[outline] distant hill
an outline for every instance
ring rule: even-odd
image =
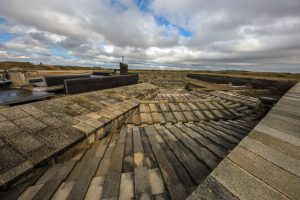
[[[0,70],[6,70],[12,68],[20,68],[28,70],[87,70],[91,69],[92,70],[101,70],[104,68],[98,67],[88,67],[72,66],[54,65],[36,64],[35,64],[28,62],[19,62],[7,61],[3,61],[5,62],[0,62]]]

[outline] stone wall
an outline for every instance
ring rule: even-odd
[[[65,88],[66,94],[73,94],[87,92],[105,89],[135,84],[139,83],[138,82],[138,78],[139,78],[138,74],[134,74],[130,75],[112,76],[105,77],[93,78],[87,78],[73,79],[65,80]]]
[[[12,86],[16,87],[20,87],[28,84],[29,83],[28,78],[25,71],[9,71],[8,74],[9,80],[13,81],[12,82]]]
[[[291,88],[297,81],[289,80],[264,79],[259,78],[245,77],[235,77],[223,75],[202,74],[190,73],[191,74],[187,74],[187,77],[203,81],[211,82],[219,84],[226,84],[231,83],[234,85],[249,85],[254,88],[257,89],[269,89],[279,94],[283,94]]]

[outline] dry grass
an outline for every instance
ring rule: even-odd
[[[287,79],[300,80],[300,73],[289,73],[271,72],[257,72],[239,71],[199,71],[195,71],[195,73],[202,73],[207,74],[205,73],[220,75],[232,76],[249,77],[261,78],[268,79],[268,78],[275,79]]]
[[[99,67],[89,67],[71,66],[52,65],[48,65],[40,64],[36,65],[32,63],[28,62],[11,62],[5,61],[7,62],[0,62],[0,70],[5,70],[16,67],[17,68],[19,68],[27,70],[100,70],[103,68]]]
[[[155,82],[156,79],[172,79],[176,78],[178,80],[184,79],[187,73],[205,73],[221,75],[232,76],[253,77],[257,78],[272,79],[287,79],[300,80],[300,73],[287,73],[265,72],[259,72],[237,71],[190,71],[184,70],[180,71],[162,70],[130,70],[130,72],[135,73],[139,73],[142,81],[151,82]],[[29,70],[38,71],[39,76],[52,75],[64,74],[77,73],[84,73],[94,71],[105,71],[111,72],[114,70],[108,69],[104,69],[100,67],[89,67],[71,66],[49,65],[36,65],[29,62],[0,62],[0,70],[4,70],[15,67],[24,69]]]

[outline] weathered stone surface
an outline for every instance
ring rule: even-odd
[[[20,132],[22,133],[14,134],[10,135],[7,139],[7,142],[13,146],[15,148],[21,153],[24,155],[28,154],[27,153],[32,151],[42,146],[43,144],[30,135],[26,133]]]
[[[10,182],[11,182],[22,174],[28,172],[28,171],[33,169],[33,164],[29,161],[26,161],[22,162],[16,166],[9,166],[10,169],[0,175],[0,186],[2,186]]]
[[[65,123],[60,120],[59,120],[56,118],[49,116],[44,116],[38,119],[40,120],[40,121],[48,125],[49,126],[53,126],[58,128],[67,126],[66,123]]]
[[[238,198],[233,195],[221,184],[215,180],[212,176],[208,176],[208,178],[201,184],[198,187],[187,199],[188,200],[200,200],[198,199],[205,200],[217,200],[215,199],[222,200],[230,200],[232,199],[237,200]]]
[[[33,117],[38,118],[47,116],[47,113],[37,108],[31,104],[26,104],[24,105],[20,105],[19,108],[24,111],[28,114],[32,115]]]
[[[120,189],[119,198],[120,200],[133,199],[134,197],[134,178],[133,173],[122,173],[121,178]]]
[[[11,107],[9,108],[5,108],[0,111],[3,116],[10,120],[13,120],[26,117],[29,115],[27,114],[23,111],[17,107]]]
[[[12,134],[14,134],[18,133],[22,131],[22,128],[21,128],[17,126],[13,123],[9,121],[3,121],[1,122],[0,123],[0,137],[8,137]]]
[[[4,116],[0,114],[0,122],[8,120],[4,117]]]
[[[36,194],[33,198],[33,200],[46,199],[50,199],[54,194],[61,184],[62,182],[68,175],[74,166],[76,162],[72,161],[69,161],[63,164],[62,163],[62,168],[56,173],[54,178],[47,181]]]
[[[105,178],[103,185],[103,188],[104,186],[105,190],[103,190],[101,198],[117,198],[119,193],[119,189],[120,185],[119,185],[121,177],[121,173],[117,172],[108,172],[108,173]]]
[[[273,163],[278,166],[283,168],[288,171],[295,174],[300,177],[300,160],[293,158],[288,155],[281,152],[265,145],[252,139],[248,137],[245,138],[245,139],[241,141],[240,145],[250,151],[257,154],[267,160]]]
[[[177,185],[172,185],[168,187],[169,193],[172,199],[176,200],[185,199],[186,199],[187,195],[186,191],[183,186],[182,184],[175,184]]]
[[[151,195],[151,188],[148,173],[148,171],[146,167],[138,167],[134,169],[135,185],[135,195],[136,197],[145,196],[150,197]]]
[[[297,130],[297,126],[293,126],[293,128],[289,128],[284,129],[284,127],[282,128],[276,128],[276,126],[274,126],[266,125],[265,123],[263,124],[256,126],[254,130],[256,130],[262,132],[271,136],[279,139],[297,146],[300,147],[300,138],[298,135],[298,130],[300,130],[300,126]],[[279,125],[281,124],[280,122]],[[293,130],[290,129],[295,129]],[[291,125],[289,126],[291,127]],[[277,123],[278,125],[278,122]]]
[[[214,178],[226,188],[234,195],[241,199],[280,199],[286,199],[286,197],[257,178],[240,167],[227,159],[224,159],[216,169],[212,172],[211,176]]]
[[[105,124],[107,128],[104,130],[105,134],[113,128],[125,118],[121,115],[139,105],[140,102],[135,97],[145,96],[154,91],[155,86],[148,84],[140,84],[136,85],[124,87],[70,96],[65,97],[6,108],[0,109],[0,141],[1,151],[0,156],[1,164],[1,176],[14,167],[19,165],[23,162],[31,163],[31,167],[38,164],[43,161],[47,161],[55,155],[62,153],[73,145],[81,141],[101,127]],[[14,170],[14,177],[18,176],[24,172],[24,170]],[[91,113],[97,113],[97,119],[87,117]],[[110,123],[113,119],[117,119],[114,123]],[[4,180],[12,180],[8,178]],[[113,153],[113,148],[110,157]]]
[[[223,195],[221,188],[214,194],[214,185],[206,184],[210,178],[214,178],[218,184],[223,186],[231,193],[240,199],[299,199],[300,170],[299,148],[300,144],[299,135],[299,106],[298,95],[286,98],[295,89],[300,88],[300,84],[298,84],[285,95],[251,133],[241,141],[237,147],[223,160],[204,183],[200,185],[197,191],[196,196],[192,195],[191,198],[204,199],[222,199]],[[245,128],[240,126],[241,120],[237,120],[237,123],[230,129],[236,131],[240,128],[246,131],[249,127]],[[228,127],[228,122],[221,122],[220,126]],[[251,124],[250,118],[246,120]],[[226,103],[221,101],[224,105]]]
[[[32,199],[36,194],[42,187],[43,186],[41,183],[40,185],[32,186],[26,189],[26,191],[17,199],[23,200]]]
[[[0,149],[0,156],[1,160],[0,165],[0,172],[1,174],[12,168],[16,166],[25,160],[24,159],[20,154],[19,154],[11,149],[10,147],[6,146],[2,146]]]
[[[236,163],[244,169],[262,180],[273,188],[279,191],[285,195],[292,199],[300,199],[300,178],[279,167],[255,154],[245,149],[238,146],[228,155],[228,158],[235,163]]]
[[[0,140],[0,147],[4,146],[5,145],[7,144],[1,139]]]
[[[289,155],[299,160],[300,160],[300,147],[293,145],[287,142],[281,140],[277,138],[271,136],[267,134],[254,130],[247,136],[266,145],[280,151]]]
[[[74,184],[74,182],[63,182],[56,192],[55,193],[51,199],[54,200],[59,200],[66,199],[68,196]]]
[[[83,132],[88,136],[89,135],[95,131],[96,131],[96,128],[84,122],[82,122],[80,123],[73,126],[73,127],[78,129],[79,130]]]
[[[149,170],[148,169],[149,178],[149,182],[150,182],[152,194],[154,195],[158,194],[163,193],[166,191],[163,180],[162,176],[159,169],[157,168]]]
[[[77,141],[80,137],[79,135],[67,135],[69,134],[65,132],[66,128],[57,129],[53,129],[49,128],[48,129],[44,129],[42,130],[37,133],[36,134],[45,141],[48,145],[49,146],[55,149],[60,150]]]
[[[86,195],[85,198],[87,200],[95,200],[100,199],[102,194],[103,190],[104,177],[94,177],[96,178],[92,178],[94,179],[92,180]]]
[[[28,160],[29,160],[35,165],[40,164],[38,163],[42,162],[46,160],[48,160],[58,151],[52,147],[45,145],[38,148],[33,151],[29,152],[26,156]]]
[[[28,131],[26,132],[34,133],[42,129],[47,127],[47,125],[32,117],[25,117],[13,121],[13,122],[24,130]]]

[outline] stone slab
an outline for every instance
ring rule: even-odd
[[[149,180],[151,187],[152,195],[161,194],[159,193],[164,193],[166,191],[163,180],[161,173],[159,169],[160,168],[154,168],[156,169],[152,169],[148,170]]]
[[[7,185],[11,182],[12,182],[21,175],[28,172],[29,171],[33,169],[34,165],[29,161],[25,161],[21,163],[20,163],[16,166],[9,166],[9,170],[6,170],[4,174],[3,172],[0,176],[0,187]]]
[[[26,117],[29,115],[27,114],[23,111],[17,107],[11,107],[7,108],[1,109],[1,115],[2,115],[6,118],[10,120],[13,120]]]
[[[86,200],[93,200],[100,199],[102,194],[103,190],[104,177],[94,177],[91,182],[89,188],[85,197]]]
[[[133,173],[122,173],[121,177],[120,190],[119,196],[118,199],[123,200],[129,199],[133,199],[134,197],[134,177]]]
[[[24,130],[28,131],[26,132],[34,133],[42,129],[47,127],[48,126],[35,118],[29,116],[27,117],[26,117],[14,120],[13,122],[18,126]]]
[[[248,137],[245,138],[245,139],[240,142],[240,145],[250,151],[259,155],[265,159],[273,163],[278,166],[283,168],[286,170],[291,172],[300,177],[300,160],[298,160],[290,156],[272,148],[267,146]]]
[[[298,131],[300,130],[300,126],[299,124],[295,125],[286,121],[284,121],[268,117],[268,119],[264,119],[263,123],[262,123],[255,127],[255,130],[259,131],[277,138],[284,141],[300,147],[300,136]]]
[[[135,197],[138,197],[136,198],[143,196],[148,198],[149,200],[151,197],[151,187],[148,174],[148,171],[146,167],[138,167],[134,169],[135,185]]]
[[[56,200],[67,199],[68,196],[74,184],[74,182],[72,181],[70,182],[63,182],[59,188],[57,190],[51,199],[52,200]]]
[[[0,155],[1,159],[0,166],[0,172],[1,174],[11,169],[25,161],[25,159],[18,153],[13,150],[8,146],[2,146],[0,150]]]
[[[211,176],[217,180],[221,184],[231,192],[232,194],[241,199],[256,199],[265,200],[274,199],[272,200],[281,199],[285,199],[287,198],[274,189],[240,167],[229,160],[225,158],[219,165],[212,173]]]
[[[271,136],[267,134],[254,130],[247,136],[268,146],[280,151],[297,159],[300,160],[300,147],[293,145],[287,142],[281,140],[277,138]]]
[[[6,141],[21,153],[24,155],[42,146],[44,144],[42,143],[33,137],[29,134],[25,133],[21,132],[23,133],[14,134],[10,135],[7,139]]]
[[[24,111],[28,114],[29,114],[37,118],[44,117],[48,115],[47,113],[37,108],[31,104],[26,104],[24,105],[20,105],[19,108]]]
[[[209,176],[204,182],[204,183],[199,185],[197,189],[186,199],[189,200],[217,200],[215,199],[222,200],[238,200],[238,198],[233,195],[221,184],[217,181],[211,176]]]
[[[292,199],[300,199],[300,178],[293,174],[281,168],[253,153],[241,147],[237,146],[227,157],[229,159],[240,166],[244,169],[260,179],[273,188],[279,191],[285,195]]]
[[[19,133],[24,130],[23,129],[17,126],[13,123],[9,121],[4,121],[0,122],[0,137],[9,137],[10,135]]]

